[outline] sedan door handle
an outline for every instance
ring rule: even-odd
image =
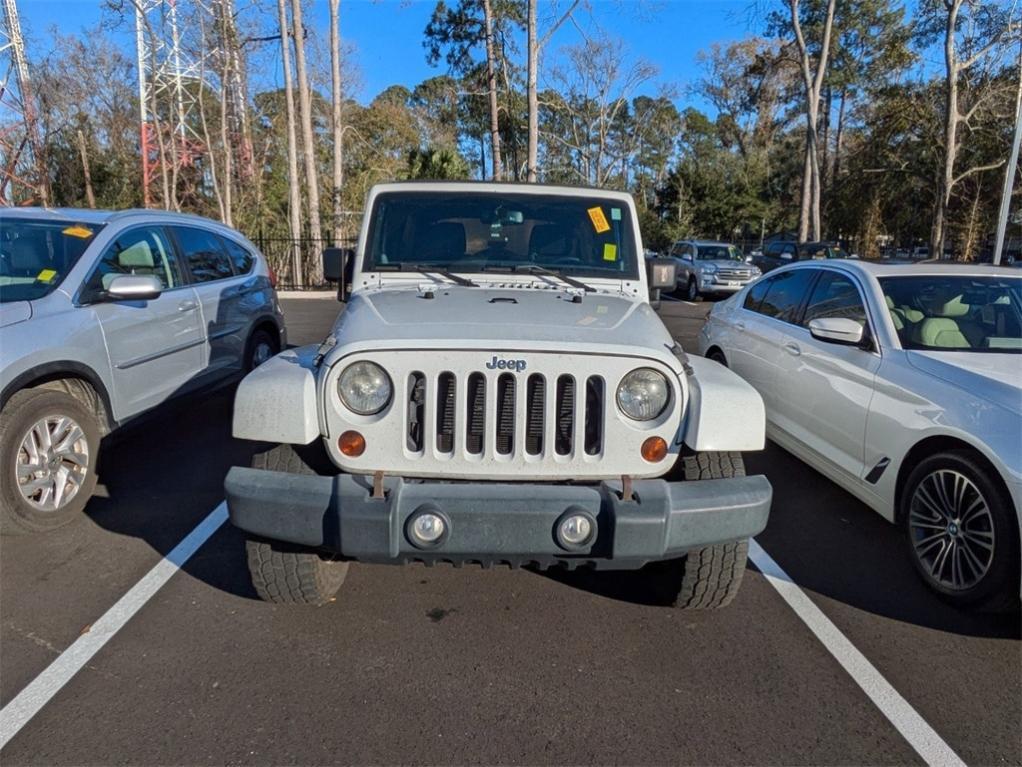
[[[196,301],[189,300],[181,302],[178,306],[178,311],[183,313],[192,311],[198,308],[198,304]]]
[[[783,345],[784,349],[789,353],[794,356],[799,356],[801,353],[801,349],[796,343],[792,342],[788,342]]]

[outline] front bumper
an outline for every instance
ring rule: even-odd
[[[748,285],[751,280],[740,282],[732,282],[728,281],[722,282],[718,282],[710,280],[705,280],[700,286],[700,291],[708,293],[727,293],[732,294],[739,291]]]
[[[371,498],[371,478],[344,474],[334,477],[299,475],[236,467],[227,474],[225,489],[231,523],[253,535],[325,550],[355,560],[399,564],[413,561],[463,563],[576,567],[580,564],[610,569],[635,569],[650,561],[677,558],[693,548],[751,537],[765,529],[773,490],[764,476],[669,483],[663,480],[638,480],[633,483],[634,501],[622,501],[619,482],[606,482],[596,485],[512,484],[488,482],[416,482],[386,478],[384,499]],[[597,522],[597,534],[590,544],[578,550],[567,551],[556,542],[553,528],[560,517],[572,506],[589,513]],[[405,534],[407,518],[425,506],[447,518],[448,534],[439,546],[429,549],[416,548]]]

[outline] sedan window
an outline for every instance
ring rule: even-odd
[[[779,274],[770,281],[770,286],[759,308],[759,312],[767,316],[775,318],[785,322],[794,323],[797,319],[798,313],[810,285],[817,273],[816,269],[797,269]]]
[[[811,320],[821,318],[850,318],[864,326],[866,322],[866,312],[858,290],[851,280],[845,276],[832,271],[824,271],[813,290],[801,324],[807,327]]]

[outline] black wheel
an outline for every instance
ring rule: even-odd
[[[909,475],[902,492],[900,514],[912,562],[925,583],[944,599],[958,606],[987,604],[999,606],[1017,601],[1019,562],[1019,531],[1010,502],[996,482],[968,451],[949,451],[926,458]]]
[[[714,348],[707,353],[707,358],[716,362],[720,364],[725,367],[727,367],[727,362],[725,357],[723,353],[718,349]]]
[[[96,469],[101,436],[97,416],[80,401],[66,392],[43,388],[19,391],[9,399],[0,417],[0,468],[3,478],[0,482],[0,528],[6,534],[47,531],[68,524],[82,513],[96,486]]]
[[[697,301],[699,298],[699,292],[697,283],[694,277],[690,277],[687,284],[685,294],[686,299],[690,301]]]
[[[675,595],[673,605],[680,609],[714,609],[727,606],[738,593],[745,571],[748,549],[748,539],[717,544],[692,550],[683,558],[664,563],[653,572],[660,571]],[[673,479],[692,481],[746,476],[741,452],[708,452],[683,453],[672,471]]]
[[[265,330],[260,329],[255,331],[250,338],[246,350],[245,371],[249,372],[270,359],[279,352],[279,341]]]
[[[330,601],[341,587],[347,575],[349,563],[319,551],[282,542],[250,537],[246,542],[247,561],[253,586],[262,600],[275,603],[322,605]],[[306,475],[334,475],[339,471],[330,460],[319,440],[307,446],[279,445],[270,447],[253,455],[252,468]]]

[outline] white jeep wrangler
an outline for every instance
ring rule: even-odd
[[[245,377],[236,395],[234,436],[272,444],[254,457],[252,468],[232,467],[225,482],[231,522],[248,534],[248,560],[255,589],[267,601],[322,604],[340,588],[351,560],[386,563],[435,562],[629,569],[661,560],[680,608],[709,608],[727,605],[740,587],[749,539],[766,526],[772,490],[764,476],[746,477],[739,451],[763,448],[765,409],[757,392],[715,361],[687,357],[646,301],[650,288],[674,283],[673,264],[653,262],[654,284],[647,276],[634,206],[630,195],[600,190],[530,185],[428,182],[379,185],[370,192],[357,251],[325,258],[327,277],[340,279],[343,259],[349,263],[351,297],[324,343],[283,352]]]

